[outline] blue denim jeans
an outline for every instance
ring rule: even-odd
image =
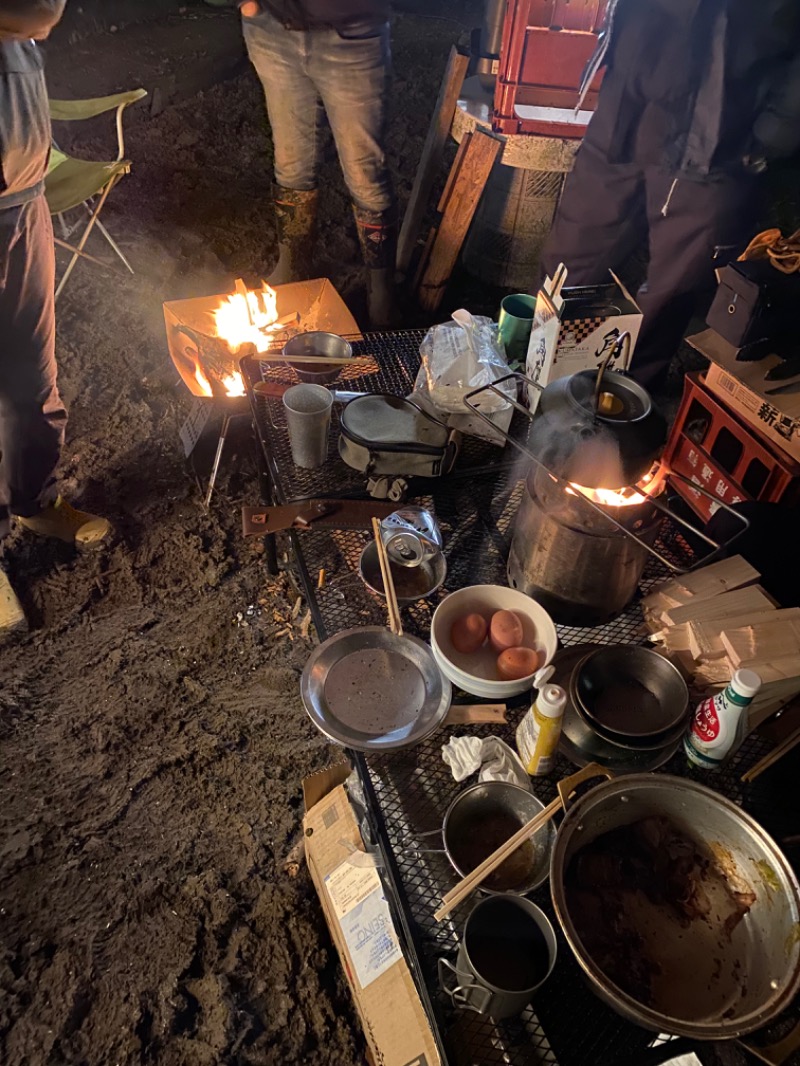
[[[248,54],[263,85],[274,142],[275,180],[280,187],[307,192],[317,187],[319,152],[319,132],[324,110],[332,131],[345,181],[358,213],[383,216],[394,209],[394,196],[385,156],[385,142],[391,61],[389,24],[351,24],[341,31],[324,25],[307,31],[287,29],[267,11],[251,18],[243,18],[243,31]]]

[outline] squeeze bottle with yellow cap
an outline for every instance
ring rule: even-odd
[[[553,675],[550,668],[543,679],[544,670],[535,678],[538,689],[537,698],[518,726],[516,733],[517,748],[523,764],[530,775],[537,776],[549,773],[553,768],[562,726],[563,716],[567,698],[566,692],[558,685],[547,683],[546,679]]]

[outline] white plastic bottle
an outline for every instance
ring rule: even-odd
[[[516,731],[517,748],[523,764],[530,775],[535,776],[547,774],[552,770],[560,736],[567,697],[563,688],[553,684],[545,684],[539,689],[536,701],[522,719]]]
[[[684,740],[684,750],[690,762],[696,766],[708,769],[719,768],[736,747],[743,736],[747,708],[761,687],[761,678],[753,670],[741,669],[736,671],[726,689],[713,697],[703,700],[695,710],[691,724]]]

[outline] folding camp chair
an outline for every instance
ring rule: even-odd
[[[45,193],[51,215],[58,216],[62,229],[62,238],[55,237],[55,243],[73,253],[70,261],[56,289],[56,300],[60,296],[79,258],[83,258],[105,267],[109,265],[84,251],[89,236],[95,225],[128,270],[133,274],[133,269],[123,253],[100,220],[99,216],[110,192],[120,179],[131,170],[131,162],[124,158],[125,151],[122,121],[124,108],[148,95],[143,88],[128,92],[94,99],[65,101],[50,100],[50,116],[54,121],[75,121],[91,118],[115,109],[118,146],[118,156],[113,162],[95,162],[72,157],[61,151],[55,143],[52,147],[49,168],[45,185]],[[70,244],[66,239],[71,233],[64,220],[64,213],[82,205],[90,217],[77,245]]]

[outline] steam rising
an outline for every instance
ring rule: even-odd
[[[575,398],[578,402],[569,404],[569,411],[566,417],[563,408],[557,413],[547,413],[540,408],[532,423],[528,440],[528,448],[552,473],[566,481],[593,488],[618,489],[627,485],[618,442],[613,432],[601,422],[595,420],[593,413],[593,381],[573,378],[575,385]]]

